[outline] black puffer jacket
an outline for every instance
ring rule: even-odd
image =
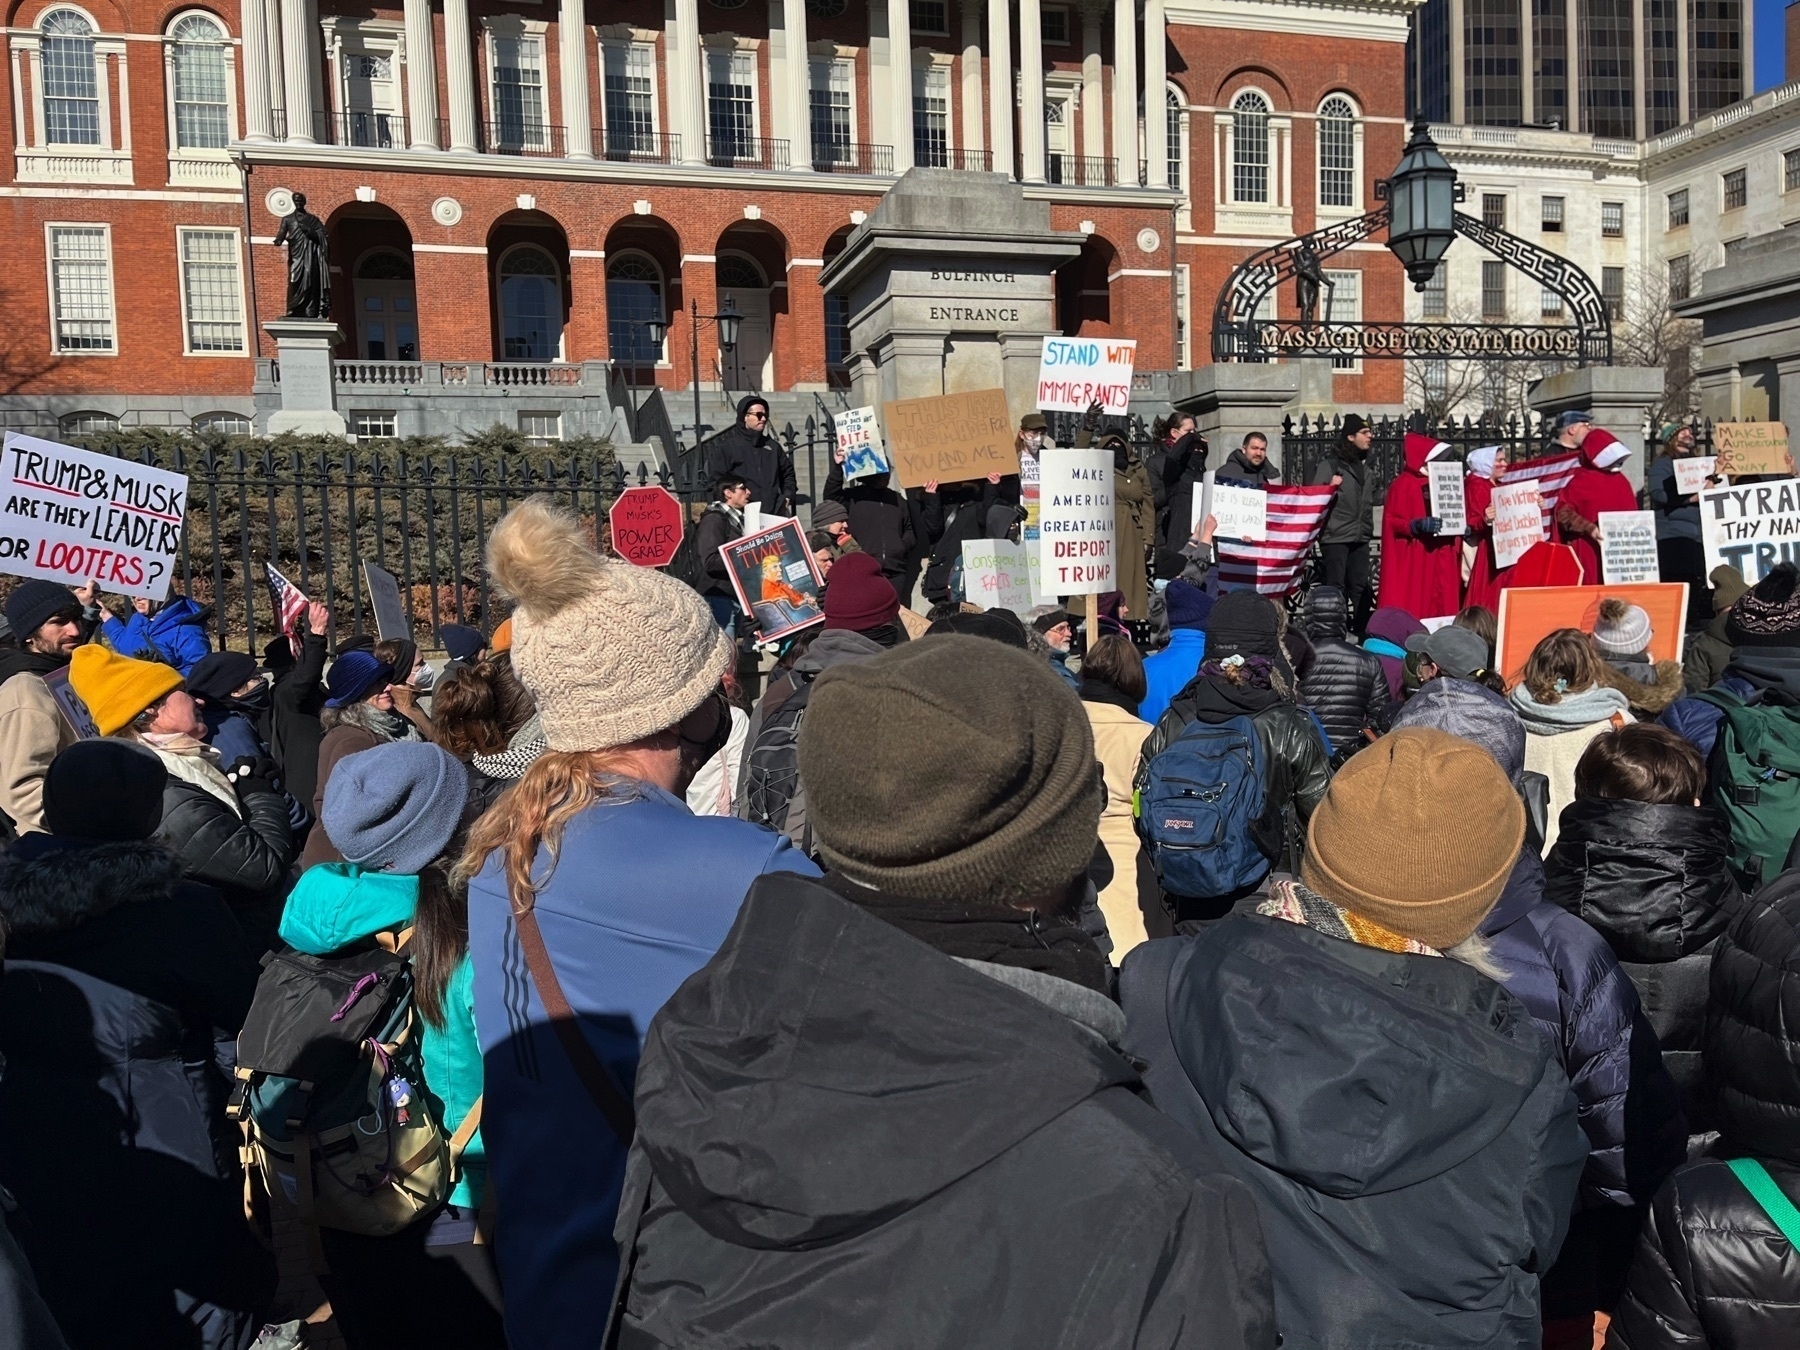
[[[876,558],[891,581],[902,575],[915,545],[913,514],[906,499],[890,486],[889,475],[881,474],[844,484],[842,464],[834,462],[823,490],[825,498],[839,502],[846,508],[850,533],[860,548]]]
[[[321,682],[327,655],[326,636],[306,631],[297,663],[276,678],[271,691],[271,705],[266,727],[260,728],[287,790],[296,801],[305,805],[313,800],[317,784],[318,749],[325,733],[320,718],[328,694]]]
[[[1192,534],[1191,520],[1193,495],[1205,472],[1208,454],[1207,441],[1195,430],[1183,436],[1167,449],[1160,465],[1161,493],[1157,495],[1159,502],[1159,547],[1179,548]]]
[[[1665,1064],[1678,1087],[1690,1132],[1701,1133],[1713,1127],[1703,1082],[1702,1037],[1712,948],[1743,905],[1743,898],[1725,863],[1730,837],[1724,819],[1709,809],[1585,797],[1563,809],[1559,836],[1546,860],[1546,898],[1586,921],[1606,940],[1636,988],[1644,1013],[1658,1036]]]
[[[747,395],[737,403],[737,423],[702,443],[709,495],[718,497],[718,483],[726,476],[741,476],[751,488],[751,500],[767,512],[782,516],[791,515],[798,483],[792,455],[764,429],[754,430],[745,423],[745,415],[752,406],[761,405],[767,412],[768,402],[758,395]]]
[[[1614,1312],[1607,1350],[1763,1350],[1800,1344],[1800,1255],[1728,1166],[1729,1159],[1758,1159],[1789,1202],[1800,1207],[1800,873],[1789,871],[1751,900],[1717,945],[1712,962],[1706,1033],[1706,1073],[1715,1093],[1721,1140],[1711,1156],[1679,1168],[1655,1197],[1624,1298]]]
[[[1299,682],[1301,703],[1312,710],[1330,738],[1335,752],[1360,745],[1364,726],[1379,726],[1389,698],[1384,670],[1376,655],[1346,641],[1347,617],[1342,592],[1333,587],[1317,587],[1306,598],[1301,625],[1313,648],[1314,660]]]

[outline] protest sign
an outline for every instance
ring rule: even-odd
[[[969,602],[985,609],[1000,608],[1022,615],[1029,611],[1033,604],[1026,544],[983,539],[964,541],[962,545],[964,597]]]
[[[760,532],[727,542],[719,551],[741,608],[755,622],[758,642],[768,643],[823,621],[822,582],[797,521],[788,518]]]
[[[80,739],[100,739],[101,733],[86,704],[69,683],[69,669],[66,665],[42,676],[47,689],[65,720]]]
[[[995,389],[889,402],[882,408],[888,455],[902,488],[982,478],[996,472],[1006,476],[1018,473],[1016,442],[1004,390]]]
[[[834,416],[833,421],[844,481],[848,483],[889,471],[890,467],[883,446],[873,406],[865,406],[842,411]]]
[[[1259,542],[1267,539],[1267,494],[1262,488],[1249,488],[1217,483],[1212,470],[1203,475],[1202,492],[1193,497],[1190,537],[1198,529],[1209,513],[1215,518],[1215,538]]]
[[[1718,472],[1729,475],[1793,474],[1794,467],[1788,456],[1788,440],[1785,425],[1779,422],[1715,422],[1713,430],[1713,446],[1716,453]]]
[[[1532,547],[1546,539],[1539,486],[1534,481],[1495,486],[1491,500],[1496,512],[1491,534],[1498,568],[1510,568]]]
[[[672,561],[684,538],[683,512],[678,498],[660,486],[629,487],[618,496],[609,511],[611,546],[614,553],[635,566],[664,567]]]
[[[1757,583],[1782,561],[1800,562],[1800,480],[1791,478],[1771,482],[1707,489],[1700,494],[1701,525],[1707,572],[1721,565],[1735,567],[1751,586]]]
[[[1708,487],[1706,480],[1715,474],[1716,456],[1691,456],[1683,458],[1677,458],[1672,461],[1676,492],[1680,495],[1694,495]]]
[[[1459,536],[1467,531],[1467,512],[1464,485],[1465,466],[1457,460],[1440,460],[1427,463],[1425,469],[1428,480],[1430,513],[1440,521],[1438,537]]]
[[[1600,544],[1603,582],[1609,585],[1659,581],[1660,576],[1655,527],[1655,513],[1648,511],[1599,512]]]
[[[1042,343],[1036,405],[1042,411],[1083,412],[1098,401],[1107,414],[1124,415],[1129,412],[1136,340],[1045,338]]]
[[[1039,533],[1042,585],[1053,595],[1102,594],[1116,589],[1115,534],[1112,453],[1108,450],[1045,449],[1041,455]]]
[[[1040,552],[1039,548],[1040,464],[1038,456],[1025,450],[1019,457],[1019,473],[1021,485],[1021,506],[1024,512],[1024,519],[1021,525],[1021,539],[1025,547],[1031,594],[1031,604],[1035,606],[1054,602],[1054,597],[1046,595],[1043,590]]]
[[[1686,583],[1647,583],[1639,584],[1548,587],[1507,587],[1501,591],[1497,644],[1497,667],[1510,687],[1521,681],[1525,664],[1538,643],[1550,633],[1566,627],[1592,633],[1603,598],[1618,598],[1645,609],[1651,623],[1651,639],[1647,647],[1652,660],[1680,660],[1688,590]]]
[[[185,475],[8,431],[3,443],[6,471],[4,510],[0,510],[0,571],[78,586],[94,580],[105,590],[161,601],[168,596],[181,543],[189,479]]]
[[[392,573],[365,559],[362,563],[365,584],[376,621],[378,636],[384,640],[395,638],[408,639],[412,637],[411,625],[405,611],[397,579]]]

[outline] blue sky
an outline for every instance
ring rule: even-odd
[[[1785,46],[1784,13],[1787,0],[1754,0],[1755,89],[1759,91],[1784,82]]]

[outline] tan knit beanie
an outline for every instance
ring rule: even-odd
[[[896,895],[945,902],[1016,903],[1048,896],[1084,871],[1094,854],[1101,806],[1100,783],[1090,723],[1078,700],[1045,661],[988,638],[932,634],[870,659],[829,668],[814,683],[799,736],[798,759],[811,824],[822,855],[832,869]]]
[[[547,496],[538,495],[513,508],[493,530],[487,546],[487,567],[500,590],[517,603],[512,619],[511,665],[536,702],[547,746],[554,751],[602,750],[626,744],[674,726],[716,689],[734,657],[731,644],[696,591],[664,573],[599,556],[589,544],[576,517]]]
[[[1524,807],[1489,751],[1477,744],[1428,727],[1410,727],[1389,733],[1351,758],[1337,774],[1311,820],[1300,879],[1315,893],[1393,932],[1442,950],[1468,938],[1495,904],[1518,858],[1525,831]]]

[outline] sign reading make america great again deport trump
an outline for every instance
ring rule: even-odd
[[[181,543],[188,484],[186,475],[11,432],[4,436],[5,493],[0,514],[0,572],[79,585],[93,580],[109,591],[158,600],[167,597]]]
[[[992,473],[1010,476],[1019,472],[1016,444],[1004,390],[994,389],[889,402],[882,408],[889,455],[901,486],[912,489],[930,482],[948,483],[982,478]]]

